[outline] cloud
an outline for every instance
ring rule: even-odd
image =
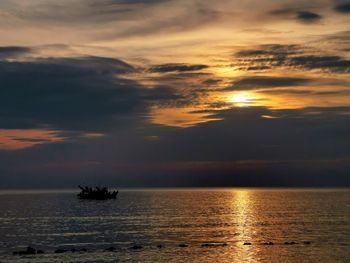
[[[156,0],[146,1],[104,0],[88,0],[84,1],[78,0],[73,1],[63,0],[59,2],[55,1],[38,1],[36,0],[24,3],[14,0],[5,10],[15,17],[29,21],[44,22],[54,24],[78,24],[82,25],[87,24],[98,24],[110,22],[127,20],[128,16],[136,14],[138,9],[144,9],[165,1]]]
[[[96,141],[78,142],[71,144],[51,144],[13,153],[0,152],[0,163],[3,186],[20,187],[38,186],[71,187],[82,181],[92,185],[98,182],[113,185],[116,181],[119,186],[208,186],[219,185],[224,186],[251,185],[260,186],[283,185],[313,186],[318,185],[346,185],[350,183],[348,175],[349,168],[349,121],[350,107],[322,108],[318,107],[290,110],[273,110],[262,107],[243,107],[212,112],[221,120],[214,123],[203,123],[196,126],[184,129],[150,125],[144,125],[140,128],[123,126],[107,136]],[[276,116],[270,119],[263,118],[262,115]],[[22,165],[16,165],[20,159]],[[150,140],[149,136],[158,138]]]
[[[173,72],[182,72],[199,71],[208,68],[208,66],[207,65],[199,64],[188,64],[174,63],[172,64],[165,64],[152,66],[149,70],[149,71],[154,72],[164,73]]]
[[[300,10],[300,8],[284,8],[280,9],[276,9],[269,12],[270,15],[277,16],[289,19],[295,19],[301,22],[306,23],[312,23],[317,22],[322,19],[322,16],[314,12],[309,11],[305,10]]]
[[[259,92],[269,94],[281,95],[286,94],[303,95],[308,94],[312,94],[314,93],[310,90],[302,89],[268,89],[266,90],[262,90]]]
[[[83,57],[79,58],[52,58],[21,62],[0,61],[0,80],[1,84],[0,95],[0,110],[2,117],[0,128],[9,129],[39,128],[46,127],[62,130],[78,130],[82,131],[107,130],[126,122],[135,119],[139,120],[136,116],[140,113],[147,113],[149,103],[161,100],[174,99],[173,92],[170,88],[162,87],[155,89],[146,89],[136,81],[122,77],[123,74],[136,72],[132,66],[118,59],[98,57]]]
[[[338,4],[334,7],[335,11],[339,12],[340,13],[350,13],[350,2],[346,2],[344,3],[340,3]]]
[[[301,56],[290,58],[288,64],[289,66],[293,66],[310,69],[321,69],[331,71],[331,72],[346,73],[350,72],[350,60],[343,58],[340,56],[321,56],[323,55],[316,56],[312,55],[308,55],[306,56]]]
[[[256,49],[246,50],[235,53],[236,61],[233,66],[241,70],[252,71],[257,71],[268,70],[280,67],[288,67],[296,69],[302,69],[317,70],[340,73],[346,73],[350,72],[350,60],[339,55],[324,55],[319,51],[297,45],[278,45],[275,44],[271,45],[265,45],[261,46]]]
[[[329,95],[350,94],[350,90],[341,90],[321,91],[314,91],[306,89],[263,89],[265,90],[260,90],[259,92],[267,94],[282,95],[286,94],[299,95],[318,95],[327,96]]]
[[[32,50],[31,49],[27,47],[9,46],[5,47],[0,47],[0,60],[3,59],[11,58],[28,53]]]
[[[310,80],[305,78],[285,77],[260,76],[254,76],[252,77],[246,77],[234,82],[232,86],[224,89],[227,90],[247,90],[256,89],[275,88],[282,87],[299,86],[307,84]]]
[[[315,13],[308,11],[299,11],[297,14],[296,18],[300,21],[308,23],[316,22],[319,21],[322,17],[322,16],[316,13]]]

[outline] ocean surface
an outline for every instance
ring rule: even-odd
[[[0,262],[350,262],[350,189],[170,189],[150,190],[121,190],[117,200],[105,201],[78,201],[74,191],[64,191],[0,192]],[[11,255],[13,251],[24,250],[29,246],[43,250],[45,254],[26,256]],[[79,250],[83,248],[88,250],[79,252],[53,253],[57,249],[73,249]],[[109,247],[114,247],[116,251],[103,251]],[[264,245],[265,242],[273,242],[273,245]],[[141,247],[133,250],[134,245]],[[296,242],[291,245],[284,242]]]

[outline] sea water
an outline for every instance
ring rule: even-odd
[[[75,191],[0,191],[0,262],[350,262],[350,189],[231,189],[158,189],[120,190],[117,200],[103,201],[87,201],[77,200]],[[17,256],[11,252],[25,250],[28,245],[46,252],[42,254]],[[72,250],[80,250],[84,248],[88,251],[57,253],[53,252],[58,249]],[[116,251],[104,251],[110,247],[114,247]],[[264,244],[272,241],[271,245]]]

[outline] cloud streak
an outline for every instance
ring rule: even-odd
[[[208,68],[208,66],[207,65],[199,64],[192,65],[188,64],[183,64],[177,63],[179,64],[165,64],[152,66],[149,70],[152,72],[164,73],[173,72],[184,72],[199,71]]]
[[[269,70],[280,67],[288,67],[296,69],[300,69],[319,70],[340,73],[346,73],[350,72],[350,60],[344,57],[337,55],[325,55],[321,54],[314,55],[317,51],[297,45],[281,45],[273,44],[271,45],[265,45],[261,46],[256,49],[245,50],[236,53],[235,56],[238,60],[238,62],[232,66],[236,66],[242,70],[252,71],[263,70]]]
[[[273,88],[284,87],[301,86],[306,84],[311,81],[310,80],[305,78],[285,77],[260,76],[255,76],[251,77],[246,77],[239,80],[235,81],[231,87],[225,88],[225,90],[245,90],[260,89]]]

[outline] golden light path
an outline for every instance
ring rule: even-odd
[[[237,233],[239,233],[239,240],[236,253],[240,255],[236,257],[244,260],[244,262],[253,262],[255,254],[254,256],[255,251],[249,245],[245,246],[243,242],[252,242],[252,238],[254,234],[253,232],[254,230],[252,226],[254,223],[254,214],[251,197],[251,190],[241,189],[243,190],[232,190],[232,201],[233,219],[237,226]]]

